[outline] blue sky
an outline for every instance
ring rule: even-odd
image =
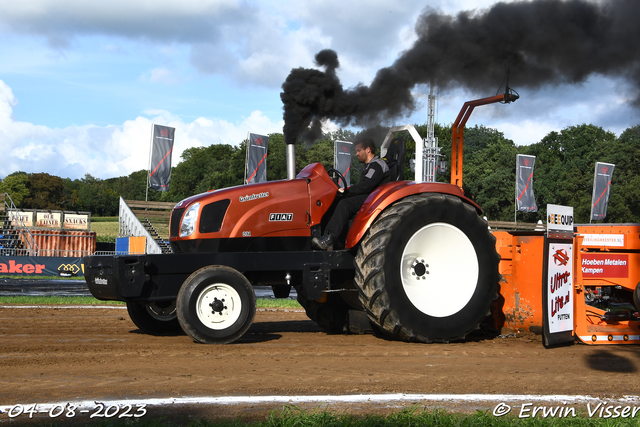
[[[369,83],[378,69],[388,66],[415,41],[414,24],[426,6],[450,14],[472,9],[481,10],[494,4],[492,0],[369,1],[309,0],[304,2],[282,1],[208,1],[204,0],[162,1],[114,0],[107,2],[88,2],[84,0],[33,0],[0,3],[0,151],[0,178],[19,170],[31,173],[44,172],[74,180],[88,174],[101,178],[122,176],[147,167],[152,122],[176,127],[175,165],[185,148],[219,143],[238,144],[250,132],[263,133],[282,132],[281,85],[293,67],[313,67],[314,54],[328,47],[338,52],[341,65],[337,72],[345,87]],[[624,82],[595,76],[580,85],[551,87],[529,93],[516,87],[522,98],[510,106],[495,105],[476,109],[469,124],[479,123],[501,130],[518,145],[536,142],[549,132],[584,123],[592,123],[617,133],[638,123],[637,112],[629,106]],[[458,89],[439,95],[437,122],[451,123],[465,100],[494,95],[498,83],[489,93],[472,93]],[[423,103],[410,117],[398,117],[397,124],[426,122],[426,87],[416,87],[414,96]]]

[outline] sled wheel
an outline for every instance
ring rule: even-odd
[[[196,342],[212,344],[224,344],[233,342],[242,337],[252,324],[256,310],[256,303],[254,290],[248,280],[235,269],[224,266],[207,266],[193,273],[183,284],[178,294],[177,305],[177,316],[182,329]]]
[[[176,306],[176,300],[170,301],[147,302],[143,303],[137,302],[127,302],[127,310],[130,317],[134,324],[143,332],[151,335],[162,336],[179,335],[184,333],[177,319]]]
[[[349,305],[343,300],[341,296],[336,293],[327,293],[327,297],[326,302],[322,303],[314,300],[309,300],[302,294],[302,289],[297,289],[297,300],[304,309],[308,317],[316,323],[323,329],[329,333],[336,334],[344,333],[347,329]]]
[[[355,280],[360,292],[360,298],[370,318],[386,334],[395,339],[423,342],[447,342],[462,338],[478,327],[483,318],[489,314],[492,302],[497,296],[499,255],[495,251],[495,239],[488,231],[487,223],[479,217],[474,208],[457,197],[442,194],[430,193],[404,198],[381,213],[364,237],[355,259],[356,269]]]

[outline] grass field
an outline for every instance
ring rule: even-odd
[[[91,225],[91,231],[96,232],[96,237],[97,241],[102,242],[115,242],[116,237],[118,237],[119,229],[119,225],[117,217],[111,221],[96,221],[92,220]]]
[[[298,427],[394,427],[398,426],[417,427],[537,427],[569,427],[574,426],[589,427],[638,426],[638,421],[632,418],[605,419],[581,417],[559,418],[534,418],[520,419],[514,416],[495,417],[490,411],[483,412],[478,411],[474,414],[449,413],[442,410],[425,410],[417,407],[409,408],[385,415],[354,416],[349,414],[323,410],[305,411],[292,406],[288,406],[280,411],[273,411],[263,420],[246,421],[241,419],[209,421],[184,417],[156,418],[151,417],[121,420],[116,418],[91,425],[118,427],[123,426],[156,427],[187,426],[192,427]],[[31,423],[28,425],[51,426],[63,425],[58,422],[41,423]]]
[[[118,217],[99,217],[97,218],[92,218],[91,225],[91,231],[96,232],[97,241],[102,242],[114,242],[119,233],[119,226]],[[167,220],[150,218],[151,222],[160,236],[166,239],[168,238],[169,228],[169,224]]]

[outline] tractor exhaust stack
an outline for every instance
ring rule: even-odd
[[[290,180],[294,179],[296,176],[296,165],[295,148],[295,144],[286,144],[286,151],[287,173],[287,179]]]

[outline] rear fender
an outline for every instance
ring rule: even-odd
[[[423,193],[437,193],[453,195],[459,198],[473,206],[479,214],[482,212],[481,207],[465,196],[462,190],[456,185],[444,183],[417,183],[414,181],[395,181],[379,187],[370,194],[356,215],[348,233],[345,246],[348,250],[356,246],[379,214],[390,205],[401,199],[411,195]]]

